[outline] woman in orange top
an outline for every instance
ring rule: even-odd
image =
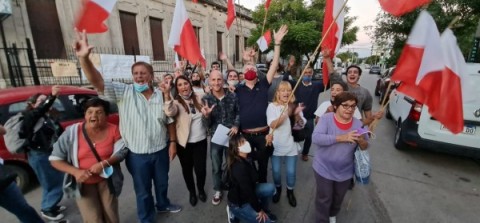
[[[119,164],[125,157],[128,151],[124,145],[117,126],[107,122],[107,118],[109,111],[109,102],[97,98],[88,100],[85,104],[85,121],[71,126],[61,135],[58,141],[54,145],[54,149],[49,159],[53,167],[74,177],[76,182],[66,181],[64,186],[73,190],[64,191],[68,197],[75,197],[84,222],[101,222],[114,223],[119,222],[118,206],[118,202],[117,198],[121,191],[121,187],[123,183],[123,176]],[[92,146],[89,145],[87,138],[90,139]],[[73,188],[71,186],[76,184],[77,186]]]

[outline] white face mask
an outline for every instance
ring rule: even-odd
[[[251,152],[251,147],[248,141],[245,141],[243,145],[238,148],[239,150],[239,152],[245,153],[247,154]]]
[[[227,81],[230,86],[235,86],[240,82],[237,80],[231,80]]]
[[[113,174],[113,170],[114,171],[112,166],[107,166],[109,167],[105,167],[102,171],[102,172],[99,176],[104,178],[108,178]]]

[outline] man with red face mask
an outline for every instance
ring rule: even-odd
[[[252,147],[252,157],[257,160],[258,164],[259,183],[267,182],[267,170],[269,158],[272,152],[269,148],[266,147],[266,137],[270,131],[267,123],[266,112],[268,104],[268,90],[276,73],[280,55],[280,45],[283,37],[287,34],[288,30],[286,25],[282,25],[274,34],[274,55],[273,60],[265,78],[257,78],[257,70],[255,66],[252,62],[247,62],[243,69],[245,81],[245,85],[239,85],[236,89],[236,94],[239,100],[240,114],[240,127],[243,134]]]

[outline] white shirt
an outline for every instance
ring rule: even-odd
[[[173,123],[173,119],[166,116],[163,110],[163,98],[162,93],[156,88],[148,101],[143,94],[136,92],[131,84],[126,84],[115,82],[105,82],[104,96],[110,100],[116,102],[119,109],[119,114],[120,122],[119,127],[121,135],[127,147],[133,152],[139,154],[149,154],[154,153],[163,149],[167,146],[167,124]]]
[[[298,151],[301,149],[299,143],[295,143],[292,135],[290,119],[288,117],[283,123],[276,127],[273,134],[273,144],[274,148],[273,155],[278,156],[293,156],[298,155]],[[282,110],[284,106],[280,105],[275,105],[274,103],[270,103],[267,108],[267,123],[270,125],[274,120],[279,118]],[[306,120],[303,116],[303,113],[300,113],[301,117],[306,124]]]

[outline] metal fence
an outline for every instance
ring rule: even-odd
[[[12,44],[6,48],[0,48],[0,61],[2,61],[2,68],[5,64],[8,69],[4,71],[4,80],[6,87],[11,87],[35,85],[51,85],[55,84],[66,85],[76,85],[78,86],[90,84],[82,76],[80,65],[74,50],[70,46],[65,49],[66,54],[65,58],[39,59],[35,51],[31,46],[28,38],[25,46],[18,47],[16,44]],[[126,55],[133,55],[135,61],[135,56],[133,52],[139,52],[139,55],[150,57],[150,62],[154,69],[154,73],[158,75],[166,73],[171,73],[174,71],[175,55],[174,51],[165,52],[165,60],[153,60],[153,51],[148,49],[132,50],[132,53],[125,53],[124,49],[101,47],[95,47],[92,53],[101,54]],[[53,76],[51,64],[54,62],[70,62],[75,63],[78,76]],[[209,71],[209,64],[214,61],[218,61],[218,55],[212,54],[205,54],[208,69]],[[235,61],[231,63],[239,70],[242,66],[241,62]],[[132,79],[113,79],[116,81],[131,83]],[[222,68],[226,69],[226,65],[220,61]],[[231,59],[236,58],[235,55],[228,55]]]

